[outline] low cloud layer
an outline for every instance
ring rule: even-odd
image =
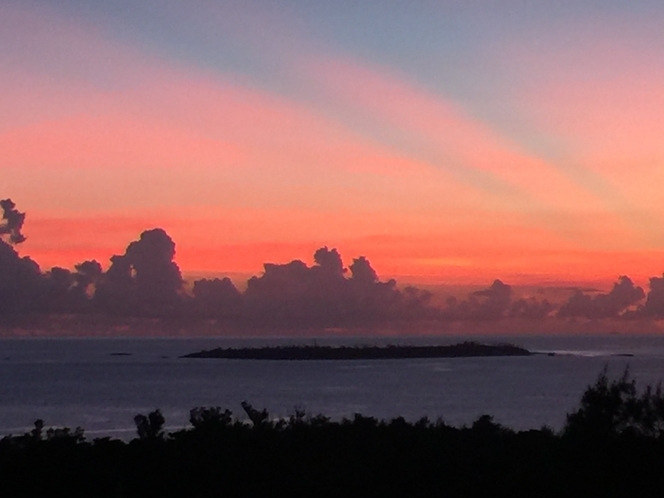
[[[579,317],[593,319],[615,318],[627,313],[628,309],[634,307],[644,299],[645,294],[642,288],[635,286],[631,279],[626,276],[621,276],[615,284],[610,292],[606,293],[598,293],[593,296],[582,291],[576,291],[561,307],[557,313],[559,317]],[[645,309],[646,308],[642,308],[642,313]]]
[[[508,318],[543,319],[549,315],[556,308],[546,300],[539,301],[533,297],[527,299],[523,298],[515,300],[512,299],[512,289],[510,285],[505,284],[500,280],[495,280],[491,286],[486,289],[471,293],[467,300],[460,301],[455,297],[448,298],[446,308],[442,311],[442,315],[445,319],[454,321],[463,320],[472,320],[476,321],[497,320]]]
[[[664,318],[664,275],[661,277],[654,277],[650,278],[650,292],[649,292],[644,306],[639,311],[645,316],[659,318]]]
[[[337,250],[324,247],[317,250],[314,255],[315,264],[311,267],[298,259],[286,264],[265,264],[263,275],[250,278],[244,297],[245,305],[253,318],[265,322],[280,320],[287,323],[310,325],[340,326],[393,319],[424,318],[431,315],[435,310],[427,305],[431,294],[412,288],[399,291],[395,280],[382,282],[368,260],[362,256],[353,260],[352,264],[346,269]]]
[[[321,247],[313,253],[312,264],[299,260],[283,263],[265,263],[262,273],[249,279],[245,291],[241,293],[229,278],[201,279],[187,285],[175,261],[176,244],[163,229],[157,228],[145,231],[121,253],[111,257],[107,269],[95,260],[83,261],[72,270],[56,267],[44,272],[30,257],[21,257],[15,247],[25,239],[22,230],[26,218],[9,199],[0,201],[3,215],[0,231],[0,321],[13,321],[25,316],[63,314],[88,314],[124,318],[128,317],[169,318],[185,325],[208,321],[238,326],[289,328],[317,328],[365,326],[399,323],[413,324],[427,322],[451,327],[455,323],[495,324],[518,320],[563,323],[584,320],[591,322],[605,320],[664,319],[664,276],[651,278],[647,293],[627,276],[620,276],[610,291],[604,293],[589,289],[572,290],[568,299],[558,305],[533,297],[516,297],[510,285],[497,279],[486,288],[461,297],[450,297],[442,307],[434,304],[431,293],[412,287],[400,288],[395,280],[382,281],[366,256],[358,256],[346,265],[336,248]]]

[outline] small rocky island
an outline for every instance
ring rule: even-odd
[[[187,354],[182,358],[213,358],[236,359],[271,360],[365,360],[471,357],[520,356],[529,356],[534,354],[526,349],[512,344],[485,344],[469,341],[458,344],[439,346],[390,345],[384,347],[380,346],[342,346],[338,347],[297,345],[272,347],[248,348],[219,348]]]

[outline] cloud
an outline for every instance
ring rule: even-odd
[[[657,25],[658,16],[643,16],[635,23],[631,15],[606,16],[591,23],[576,19],[538,34],[538,44],[525,43],[521,33],[515,32],[515,37],[494,45],[493,54],[505,73],[511,74],[514,87],[512,105],[523,117],[524,122],[543,143],[549,143],[558,163],[566,167],[570,174],[604,201],[604,212],[612,212],[626,234],[621,238],[626,242],[641,241],[643,246],[662,246],[664,235],[660,221],[664,212],[659,201],[664,174],[660,166],[664,158],[661,131],[664,126],[664,99],[660,87],[664,72],[659,50],[664,39]]]
[[[548,301],[547,299],[539,300],[534,297],[527,298],[522,298],[512,303],[507,317],[514,318],[519,318],[541,320],[550,316],[552,312],[556,310],[556,306]]]
[[[41,298],[41,275],[38,264],[28,257],[20,257],[16,251],[8,244],[0,240],[0,318],[4,318],[18,314],[38,311]]]
[[[556,307],[548,301],[526,296],[516,299],[512,287],[497,278],[489,287],[471,292],[465,301],[451,296],[443,308],[433,306],[431,293],[412,287],[399,288],[395,279],[382,280],[368,259],[362,256],[356,258],[346,267],[338,249],[324,246],[314,252],[312,266],[297,258],[285,264],[265,263],[263,274],[249,278],[246,291],[241,294],[229,278],[202,279],[195,281],[190,294],[186,292],[180,270],[175,261],[175,243],[163,228],[142,231],[138,240],[131,242],[123,253],[112,256],[109,268],[104,272],[99,261],[88,260],[76,265],[74,271],[55,266],[43,274],[32,259],[20,256],[9,243],[0,240],[0,318],[34,314],[60,314],[100,312],[121,317],[177,318],[195,324],[207,319],[218,319],[229,325],[301,329],[312,328],[401,325],[445,322],[451,328],[464,324],[463,330],[484,324],[527,323],[537,319],[542,325],[553,316]],[[664,317],[664,276],[650,278],[650,290],[644,305],[636,307],[645,297],[643,289],[622,275],[607,293],[578,290],[561,305],[555,316],[562,318],[579,318],[616,323],[632,318],[660,319]],[[3,204],[6,212],[5,235],[22,227],[24,217],[10,200]]]
[[[71,313],[77,311],[74,301],[74,296],[72,289],[75,285],[75,278],[71,271],[58,267],[53,267],[43,275],[44,299],[44,311],[48,313]]]
[[[306,61],[303,73],[295,55],[283,70],[307,89],[306,94],[238,77],[211,65],[187,66],[117,38],[113,30],[100,30],[82,16],[66,18],[61,12],[25,7],[15,22],[5,20],[4,41],[12,41],[31,57],[13,56],[2,74],[9,110],[0,120],[0,161],[6,166],[5,187],[17,192],[42,214],[65,209],[70,213],[104,212],[120,217],[129,212],[143,217],[173,206],[198,208],[203,213],[188,234],[207,239],[193,249],[189,238],[158,219],[154,220],[180,240],[183,270],[202,270],[195,250],[222,245],[248,246],[306,239],[311,248],[331,239],[338,243],[365,235],[396,234],[405,238],[417,235],[433,247],[443,238],[459,242],[454,254],[433,254],[425,264],[408,264],[419,257],[421,246],[398,261],[381,258],[378,247],[362,247],[356,252],[371,251],[373,262],[390,275],[454,270],[446,261],[470,259],[459,273],[474,265],[476,276],[499,275],[512,281],[523,263],[528,271],[542,267],[541,258],[546,258],[552,274],[562,265],[519,246],[519,258],[482,257],[482,251],[493,245],[498,232],[511,253],[526,237],[566,257],[570,249],[564,239],[577,241],[632,240],[628,237],[596,237],[616,224],[594,212],[586,216],[573,208],[594,209],[593,201],[548,165],[445,96],[424,88],[390,69],[367,66],[363,61],[317,54]],[[97,249],[105,240],[105,249],[84,255],[83,241],[75,246],[46,230],[41,231],[47,250],[31,244],[37,236],[36,224],[27,247],[46,266],[70,266],[84,257],[105,258],[121,250],[104,230],[88,247]],[[246,216],[246,224],[236,223],[235,240],[214,241],[232,219]],[[250,261],[253,269],[266,258],[282,258],[275,249]],[[216,27],[200,9],[190,16]],[[555,212],[540,209],[539,199],[546,199]],[[208,7],[221,19],[227,10]],[[598,261],[589,255],[577,267]],[[33,33],[30,44],[21,43],[26,33]],[[214,231],[202,226],[209,221],[216,224]],[[385,125],[398,133],[381,134]],[[272,224],[269,235],[259,228]],[[516,261],[527,251],[529,261]],[[129,169],[134,181],[126,181]],[[214,270],[238,270],[217,266]],[[477,249],[472,258],[462,257]],[[289,257],[306,257],[300,252]]]
[[[180,294],[183,282],[179,268],[173,260],[175,253],[175,244],[163,229],[156,228],[144,231],[138,241],[131,242],[123,255],[115,255],[111,257],[111,265],[101,279],[94,297],[96,303],[102,310],[125,315],[153,315],[160,316],[179,313],[180,309]]]
[[[11,244],[18,244],[23,242],[27,239],[21,232],[22,227],[25,219],[25,213],[22,213],[15,209],[15,204],[9,199],[0,200],[0,208],[2,208],[3,213],[2,218],[6,222],[0,226],[0,237],[3,235],[8,235],[8,239]]]
[[[509,309],[511,300],[511,286],[505,284],[499,280],[495,280],[489,288],[471,293],[468,300],[459,302],[456,297],[452,297],[447,300],[447,307],[444,311],[444,316],[449,319],[456,320],[494,320],[503,318]]]
[[[591,319],[615,318],[621,315],[629,308],[635,305],[642,300],[645,296],[643,289],[635,285],[629,277],[621,275],[609,293],[599,293],[593,296],[579,290],[574,293],[560,308],[557,313],[557,317],[581,317]]]
[[[381,282],[368,260],[364,257],[355,258],[349,268],[350,277],[345,276],[347,272],[337,250],[324,247],[314,253],[315,264],[310,267],[298,259],[286,264],[265,263],[263,275],[250,278],[244,296],[249,320],[258,320],[265,324],[327,327],[351,325],[372,324],[418,316],[424,317],[432,311],[428,306],[429,294],[412,288],[401,291],[397,289],[395,280]]]
[[[101,264],[95,260],[87,260],[74,266],[76,271],[74,275],[75,284],[73,290],[82,298],[87,297],[93,294],[94,288],[100,281],[103,274],[103,270]]]
[[[497,279],[487,289],[472,292],[466,301],[460,301],[455,297],[448,298],[446,308],[442,309],[440,316],[446,320],[461,321],[499,321],[505,319],[517,319],[540,320],[548,317],[556,307],[547,300],[539,300],[534,297],[523,298],[513,301],[512,287]]]
[[[650,289],[645,304],[639,311],[642,315],[659,319],[664,318],[664,275],[661,277],[654,277],[650,278]]]
[[[388,124],[400,130],[404,137],[410,137],[419,150],[428,150],[430,156],[439,158],[435,167],[453,170],[457,179],[465,178],[465,182],[485,191],[486,195],[499,195],[501,189],[509,188],[511,197],[532,205],[543,203],[545,208],[579,205],[586,209],[590,206],[600,206],[595,197],[563,174],[556,165],[529,153],[518,144],[480,120],[473,117],[452,100],[425,90],[396,73],[350,59],[328,59],[309,61],[308,70],[310,76],[333,95],[352,106],[356,113],[364,112],[383,125]]]
[[[192,291],[193,297],[193,306],[196,316],[202,318],[225,318],[232,317],[237,318],[242,312],[242,295],[228,277],[221,278],[195,280]]]

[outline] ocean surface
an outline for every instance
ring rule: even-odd
[[[39,417],[50,427],[83,427],[88,439],[105,436],[129,439],[135,437],[134,415],[159,408],[165,416],[169,431],[187,427],[190,408],[216,405],[232,410],[237,417],[246,418],[239,404],[245,399],[258,409],[267,408],[272,418],[286,417],[297,408],[338,419],[358,413],[385,419],[401,416],[413,421],[425,416],[455,425],[471,424],[480,414],[492,414],[497,422],[518,430],[548,426],[556,430],[563,428],[566,414],[577,407],[584,389],[594,382],[605,365],[611,377],[619,377],[627,366],[640,387],[664,380],[664,336],[594,336],[533,336],[469,338],[486,343],[510,342],[538,352],[555,352],[556,356],[540,355],[526,357],[420,359],[416,360],[280,361],[185,359],[179,357],[191,352],[218,347],[287,344],[450,344],[469,339],[450,337],[274,339],[240,339],[218,338],[192,339],[123,339],[0,339],[0,435],[25,433]]]

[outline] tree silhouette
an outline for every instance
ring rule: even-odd
[[[254,408],[251,404],[246,401],[242,401],[241,404],[242,407],[255,427],[262,427],[268,425],[269,414],[266,409],[259,411]]]
[[[599,375],[595,383],[587,388],[582,397],[580,406],[575,412],[568,414],[564,433],[569,436],[612,437],[624,435],[652,437],[660,437],[664,432],[664,396],[660,384],[654,389],[648,385],[641,394],[637,389],[635,380],[631,379],[627,367],[619,379],[609,381],[606,366]]]
[[[231,425],[233,421],[231,411],[227,409],[222,411],[221,407],[195,407],[190,412],[190,422],[195,430],[207,432],[214,432]]]
[[[162,439],[164,435],[163,427],[165,422],[165,419],[158,408],[146,416],[142,414],[138,414],[133,418],[137,429],[137,433],[140,439],[154,440],[155,439]]]

